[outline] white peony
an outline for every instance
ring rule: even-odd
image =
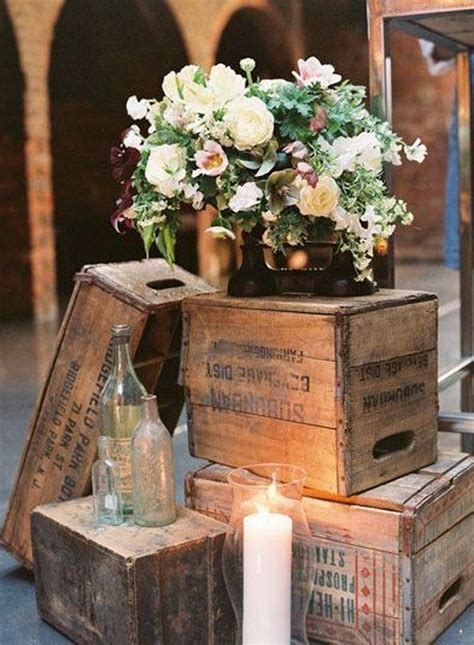
[[[271,139],[274,129],[274,120],[273,116],[262,100],[256,97],[242,97],[236,99],[229,103],[227,111],[226,120],[229,132],[237,149],[242,150],[250,150],[255,147],[265,145]]]
[[[226,103],[244,94],[245,90],[245,79],[229,67],[222,64],[216,64],[211,69],[207,86],[214,98],[215,107],[222,107]]]
[[[149,101],[145,99],[138,100],[137,96],[134,95],[129,97],[126,103],[126,109],[129,116],[134,120],[140,120],[145,118],[147,114],[149,106]]]
[[[263,196],[262,190],[253,182],[248,182],[238,187],[236,192],[229,202],[229,206],[233,212],[249,211],[259,203]]]
[[[155,187],[157,191],[168,197],[172,197],[181,187],[180,183],[184,178],[186,174],[186,153],[184,149],[177,144],[165,144],[152,148],[145,169],[146,179]]]

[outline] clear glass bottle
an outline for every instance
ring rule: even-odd
[[[132,451],[131,455],[133,494],[134,519],[137,524],[144,526],[164,526],[176,521],[176,513],[173,462],[172,439],[167,429],[159,417],[156,398],[153,394],[142,397],[143,406],[142,421],[136,429],[132,439]]]
[[[122,501],[120,486],[120,473],[118,468],[111,457],[110,437],[104,436],[98,437],[98,459],[94,464],[92,468],[92,477],[93,499],[94,517],[97,522],[114,525],[118,525],[123,522]]]
[[[113,367],[110,376],[105,385],[101,395],[100,404],[101,434],[110,437],[111,457],[118,467],[120,474],[123,509],[124,514],[132,513],[132,488],[130,459],[131,439],[134,431],[141,419],[141,397],[147,392],[135,373],[130,356],[129,345],[132,329],[130,325],[122,324],[112,326]]]

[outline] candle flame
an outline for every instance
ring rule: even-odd
[[[259,513],[270,513],[272,505],[274,505],[278,498],[277,486],[276,481],[276,477],[274,473],[272,475],[272,482],[266,490],[264,494],[264,500],[256,501],[255,506]]]

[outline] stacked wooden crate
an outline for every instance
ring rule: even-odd
[[[183,302],[184,326],[182,368],[188,411],[191,453],[218,463],[188,476],[186,501],[190,507],[227,522],[232,498],[226,479],[230,467],[259,462],[284,462],[303,466],[308,472],[305,505],[314,538],[318,569],[308,617],[309,636],[327,642],[382,643],[425,643],[436,637],[472,600],[474,555],[470,543],[473,516],[474,464],[470,457],[444,454],[436,460],[437,414],[437,300],[432,294],[383,290],[374,296],[343,299],[280,297],[246,300],[214,294],[192,297]]]

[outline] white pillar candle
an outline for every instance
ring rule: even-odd
[[[264,511],[245,516],[243,523],[243,645],[289,645],[291,638],[291,571],[292,549],[292,519],[286,515]]]

